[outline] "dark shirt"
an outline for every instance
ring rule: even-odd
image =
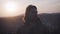
[[[48,28],[44,25],[42,24],[39,18],[36,19],[35,17],[35,19],[31,21],[27,21],[25,24],[25,25],[18,29],[17,34],[48,34]]]

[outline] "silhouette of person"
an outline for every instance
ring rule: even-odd
[[[37,10],[36,6],[32,5],[30,5],[26,8],[25,19],[25,23],[23,27],[22,25],[22,27],[18,29],[17,34],[47,34],[48,32],[47,27],[44,26],[41,22],[37,15]]]

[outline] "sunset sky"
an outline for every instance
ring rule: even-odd
[[[26,7],[31,4],[36,6],[38,10],[38,13],[54,13],[58,12],[59,14],[60,10],[60,0],[0,0],[0,17],[4,17],[15,16],[22,14],[26,13],[25,12]]]

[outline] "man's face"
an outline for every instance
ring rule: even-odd
[[[37,16],[37,9],[33,8],[35,9],[31,9],[30,14],[29,12],[30,15],[28,16],[33,17]]]

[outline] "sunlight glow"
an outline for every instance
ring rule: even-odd
[[[16,3],[14,2],[9,2],[5,4],[5,10],[9,12],[10,13],[16,10]]]
[[[16,8],[16,7],[15,3],[11,2],[10,2],[6,4],[6,7],[5,5],[6,10],[10,11],[14,11]]]
[[[12,16],[16,15],[17,10],[16,12],[18,5],[17,7],[17,3],[15,2],[8,2],[4,4],[4,11],[6,12],[4,12],[6,16]]]

